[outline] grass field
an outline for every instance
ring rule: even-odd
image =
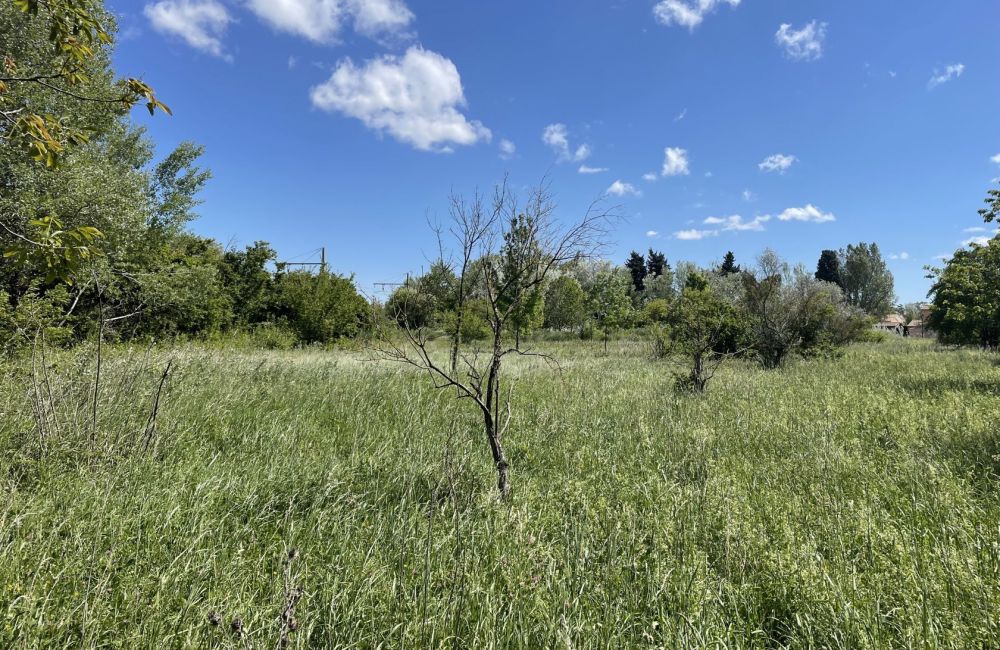
[[[161,349],[107,348],[103,358],[96,424],[93,419],[94,354],[86,348],[1,367],[0,390],[0,647],[277,647],[287,588],[302,585],[289,647],[399,648],[918,647],[995,648],[1000,646],[1000,368],[997,355],[900,341],[851,347],[841,359],[801,361],[771,373],[738,362],[724,368],[702,397],[673,393],[670,364],[651,361],[642,343],[619,342],[604,356],[598,343],[545,343],[563,362],[561,374],[530,358],[512,362],[516,407],[507,443],[512,462],[513,500],[500,503],[476,411],[405,368],[369,362],[362,352],[240,352],[187,346]],[[173,364],[153,427],[152,406],[166,362]],[[245,625],[242,639],[229,630],[237,616]]]

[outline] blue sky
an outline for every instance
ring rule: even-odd
[[[662,249],[669,259],[711,264],[731,249],[744,264],[766,247],[813,268],[821,249],[874,240],[890,260],[900,300],[920,300],[928,288],[922,268],[971,239],[988,235],[976,213],[993,179],[1000,177],[1000,38],[1000,3],[986,0],[905,3],[862,0],[576,0],[485,2],[457,0],[108,0],[120,19],[119,71],[151,81],[175,116],[135,117],[147,126],[164,154],[181,139],[205,144],[205,164],[214,171],[195,230],[236,246],[267,239],[285,259],[300,259],[325,244],[333,270],[355,274],[361,290],[420,269],[437,250],[425,217],[446,218],[448,193],[487,189],[507,172],[516,188],[549,177],[563,216],[571,219],[603,194],[628,217],[616,232],[608,256],[620,263],[631,249]]]

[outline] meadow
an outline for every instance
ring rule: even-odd
[[[471,405],[405,367],[371,361],[365,351],[251,351],[194,345],[108,346],[103,351],[97,400],[92,393],[97,371],[93,347],[54,350],[0,366],[0,648],[273,648],[307,648],[850,648],[915,647],[996,648],[1000,642],[1000,364],[995,354],[902,340],[850,346],[841,358],[797,360],[773,372],[742,361],[725,365],[702,396],[674,392],[671,363],[652,360],[643,341],[614,341],[605,355],[598,342],[539,343],[561,361],[560,372],[533,358],[508,359],[516,403],[507,443],[512,465],[513,497],[499,502],[480,420]]]

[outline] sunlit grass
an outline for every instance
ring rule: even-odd
[[[604,356],[599,343],[545,343],[563,361],[560,373],[536,359],[515,359],[507,375],[516,381],[514,419],[508,439],[514,494],[511,504],[497,503],[489,455],[474,410],[405,368],[370,362],[364,352],[247,352],[186,347],[162,349],[112,348],[104,358],[96,428],[92,425],[93,351],[83,349],[0,367],[0,647],[275,647],[284,597],[283,562],[290,548],[299,549],[292,576],[305,589],[290,647],[626,648],[631,647],[998,647],[1000,640],[1000,365],[990,353],[945,350],[920,342],[852,347],[843,359],[800,361],[772,373],[738,362],[725,367],[702,397],[673,393],[670,363],[651,361],[643,344],[622,341]],[[168,359],[172,365],[152,435],[148,435],[153,399]],[[241,642],[228,629],[238,616],[248,634]],[[217,628],[207,621],[212,610],[224,617]],[[39,410],[48,428],[39,436]]]

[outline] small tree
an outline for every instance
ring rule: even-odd
[[[504,180],[494,191],[492,205],[487,208],[477,193],[471,204],[453,196],[454,236],[468,262],[462,266],[468,271],[473,265],[481,268],[480,280],[487,311],[486,318],[490,332],[486,350],[458,351],[457,356],[463,372],[454,372],[432,351],[426,329],[403,322],[403,342],[386,330],[379,331],[376,353],[379,358],[407,364],[425,372],[437,388],[450,388],[475,405],[483,420],[483,429],[497,474],[497,487],[502,498],[510,496],[509,460],[504,448],[504,440],[511,420],[513,387],[502,378],[503,361],[508,355],[536,356],[554,362],[550,356],[513,347],[507,341],[510,317],[533,292],[540,289],[548,275],[555,269],[571,260],[592,255],[604,244],[612,215],[594,203],[579,221],[562,226],[555,216],[555,206],[545,184],[534,189],[523,208]],[[477,258],[483,263],[477,265],[470,262]]]
[[[582,328],[586,312],[586,295],[579,283],[576,279],[568,275],[561,275],[550,283],[545,294],[545,325],[550,328],[558,330]]]
[[[679,354],[685,361],[687,371],[678,378],[678,386],[699,393],[703,392],[710,381],[724,361],[739,352],[726,350],[733,341],[743,341],[745,328],[744,321],[736,308],[716,295],[704,277],[697,273],[689,276],[679,297],[671,307],[667,321],[665,354]]]
[[[609,336],[611,331],[626,326],[631,322],[632,308],[632,303],[629,296],[629,282],[626,275],[619,271],[612,270],[600,272],[596,279],[590,301],[591,311],[603,334],[604,350],[607,354]]]
[[[823,250],[818,262],[815,277],[818,280],[832,283],[842,288],[842,280],[840,270],[840,260],[837,251],[831,250]]]

